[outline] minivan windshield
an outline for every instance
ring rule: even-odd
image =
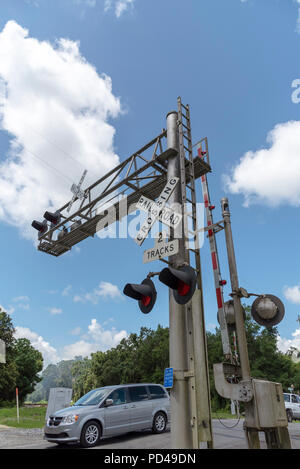
[[[105,396],[107,394],[108,390],[107,388],[101,388],[99,389],[93,390],[89,392],[80,398],[74,405],[75,406],[81,406],[98,405],[102,400]]]

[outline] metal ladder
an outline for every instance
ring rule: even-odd
[[[178,116],[179,138],[180,162],[182,201],[184,205],[184,220],[183,225],[186,247],[189,243],[189,235],[193,235],[194,244],[194,248],[187,247],[186,251],[187,255],[186,262],[190,262],[189,256],[189,252],[194,254],[195,260],[195,268],[197,275],[198,288],[201,290],[202,306],[203,308],[202,279],[200,258],[199,235],[199,229],[197,221],[197,209],[196,192],[193,159],[193,149],[190,119],[190,110],[188,105],[184,105],[179,96],[178,101]],[[220,324],[223,352],[227,360],[233,361],[233,357],[231,349],[228,330],[225,315],[225,308],[223,294],[223,286],[226,282],[222,280],[215,234],[224,228],[214,224],[212,211],[215,207],[211,204],[206,173],[201,178],[201,182],[207,221],[207,227],[214,277],[215,288],[218,308],[218,316]],[[204,138],[196,144],[197,148],[198,157],[204,159],[209,163],[209,154],[207,138]],[[186,210],[187,203],[191,204],[191,211]],[[192,230],[189,229],[189,221],[192,221]],[[186,172],[190,181],[186,181]],[[188,171],[186,171],[186,165],[188,165]]]
[[[185,238],[186,248],[187,246],[186,252],[192,252],[195,256],[195,269],[197,273],[198,287],[202,291],[201,270],[199,244],[199,237],[197,221],[197,209],[196,192],[193,159],[193,150],[190,119],[190,111],[188,105],[183,105],[179,96],[178,101],[178,116],[179,138],[180,162],[182,205],[184,205],[184,211],[183,234]],[[190,235],[192,235],[194,247],[190,248],[189,243]],[[189,203],[191,206],[191,211],[186,210]],[[188,175],[189,181],[186,180],[186,172]],[[190,222],[191,220],[192,230],[190,230]],[[188,171],[186,171],[186,165],[188,165]],[[189,257],[185,260],[189,263]]]
[[[195,374],[194,363],[194,347],[198,345],[193,342],[191,331],[193,330],[193,317],[197,316],[202,324],[201,331],[201,341],[204,345],[203,350],[202,366],[203,380],[199,385],[199,392],[207,396],[210,403],[210,389],[204,383],[209,383],[208,368],[207,343],[205,330],[204,309],[200,255],[199,238],[199,234],[197,220],[197,209],[192,137],[191,134],[190,110],[188,105],[184,105],[179,97],[177,101],[178,107],[178,124],[181,188],[181,196],[183,207],[183,234],[185,241],[185,261],[196,270],[199,301],[197,305],[197,311],[193,311],[195,308],[193,301],[186,306],[186,315],[188,342],[189,381],[190,393],[192,397],[191,408],[191,420],[197,423],[197,418],[195,413],[197,397],[195,391],[196,383],[194,378]],[[200,445],[206,444],[208,448],[213,448],[213,438],[211,422],[211,412],[209,404],[202,415],[198,414],[198,423],[193,425],[193,431],[194,437]],[[194,266],[190,261],[190,254],[194,254]],[[193,248],[190,247],[190,234],[193,239]],[[191,209],[187,210],[188,203]]]

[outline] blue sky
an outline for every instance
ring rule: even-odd
[[[168,326],[168,297],[166,288],[157,282],[158,300],[150,315],[143,315],[133,300],[125,298],[121,293],[126,282],[140,282],[150,270],[156,271],[165,266],[159,262],[143,265],[142,258],[143,250],[152,246],[153,240],[147,240],[141,249],[130,239],[88,239],[61,257],[55,258],[37,251],[34,242],[36,235],[30,225],[33,218],[40,219],[45,210],[61,206],[71,198],[70,185],[79,179],[84,169],[88,169],[87,183],[91,183],[157,135],[165,125],[166,114],[177,106],[177,95],[191,107],[193,141],[208,137],[213,172],[209,177],[211,199],[216,206],[215,219],[220,219],[220,198],[229,197],[240,284],[251,292],[275,294],[285,302],[286,315],[278,327],[282,351],[291,345],[300,346],[300,330],[297,321],[300,305],[299,240],[300,172],[300,107],[298,90],[300,83],[298,12],[300,5],[296,0],[213,0],[165,1],[125,0],[2,0],[0,20],[0,107],[1,119],[0,142],[0,205],[2,280],[0,287],[0,304],[10,313],[18,335],[27,337],[42,351],[46,363],[106,349],[117,344],[120,339],[144,326],[155,328],[159,323]],[[206,323],[207,329],[213,331],[216,325],[216,302],[208,242],[201,248]],[[217,237],[222,272],[228,283],[224,290],[226,300],[230,294],[224,237],[221,232]],[[199,183],[198,202],[203,201]]]

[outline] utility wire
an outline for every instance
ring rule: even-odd
[[[27,149],[29,148],[25,146],[23,146],[24,149],[40,161],[58,174],[66,180],[71,181],[73,184],[73,180],[70,177],[63,173],[59,170],[46,161],[31,150]]]
[[[240,415],[239,407],[239,403],[238,401],[234,401],[236,402],[237,410],[237,417],[238,419],[236,423],[230,426],[224,424],[221,420],[219,416],[217,411],[216,410],[217,417],[220,423],[226,428],[231,429],[236,427],[240,421],[241,416]]]
[[[72,156],[62,148],[54,142],[50,140],[50,139],[33,128],[27,123],[23,120],[22,120],[29,129],[30,127],[30,130],[38,135],[46,141],[51,145],[55,147],[69,158],[76,163],[82,167],[80,168],[86,169],[83,164],[78,160]],[[96,175],[92,173],[96,178],[98,177]]]
[[[67,152],[62,148],[54,142],[49,139],[49,138],[42,134],[31,126],[23,119],[19,117],[19,119],[33,132],[38,135],[45,140],[51,145],[55,147],[69,158],[75,162],[79,165],[84,169],[86,169],[82,163],[71,155],[71,154]],[[5,98],[6,100],[6,95],[1,93],[0,92],[0,96]],[[92,174],[97,178],[97,177],[93,172],[89,171]]]

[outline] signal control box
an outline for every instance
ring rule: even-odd
[[[255,428],[259,430],[263,430],[268,428],[287,427],[288,424],[282,388],[282,385],[279,383],[255,379],[252,379],[253,391],[253,401],[251,406],[246,409],[247,419],[247,427]]]

